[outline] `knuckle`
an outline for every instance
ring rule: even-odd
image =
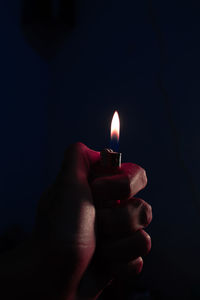
[[[142,184],[142,185],[144,188],[147,184],[147,175],[145,169],[142,168],[142,167],[138,167],[140,168],[140,177]]]
[[[136,274],[140,274],[143,268],[143,261],[142,257],[139,257],[137,260],[136,271],[135,269],[136,273]]]
[[[131,203],[130,202],[131,206],[135,207],[133,208],[135,209],[141,206],[144,202],[145,201],[140,198],[133,197]]]
[[[139,198],[135,198],[133,202],[132,200],[126,207],[126,219],[130,228],[131,232],[136,232],[138,229],[143,227],[143,223],[141,223],[140,218],[140,214],[141,208],[143,205],[143,200]]]
[[[152,208],[149,204],[144,201],[142,207],[141,206],[140,219],[140,223],[144,225],[145,226],[149,225],[152,220]]]
[[[123,210],[124,220],[126,220],[127,228],[128,226],[129,231],[134,232],[135,232],[139,229],[146,227],[149,225],[152,219],[152,209],[150,205],[143,200],[139,198],[134,198],[129,204],[123,207]]]
[[[122,167],[122,171],[124,175],[127,179],[127,181],[129,189],[129,196],[132,190],[135,190],[135,186],[141,187],[139,188],[142,189],[147,185],[147,177],[145,169],[144,169],[140,166],[136,164],[130,163],[124,163]]]
[[[149,235],[143,230],[140,230],[140,237],[142,246],[141,247],[142,255],[147,255],[151,249],[151,239]]]

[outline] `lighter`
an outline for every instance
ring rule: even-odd
[[[119,116],[117,111],[115,111],[115,112],[112,119],[111,126],[111,148],[114,148],[112,149],[106,149],[102,150],[100,154],[101,156],[101,163],[103,167],[110,170],[111,169],[116,169],[121,167],[121,160],[122,154],[118,152],[119,138],[120,129],[120,125]]]
[[[105,149],[100,152],[101,159],[101,163],[104,168],[113,169],[113,168],[117,168],[121,167],[121,158],[122,154],[118,152],[115,152],[111,149]]]

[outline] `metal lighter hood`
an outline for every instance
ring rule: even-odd
[[[117,168],[121,167],[121,161],[122,153],[116,152],[115,152],[111,149],[105,149],[100,152],[101,158],[101,163],[103,167],[108,168]]]

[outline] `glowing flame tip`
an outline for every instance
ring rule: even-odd
[[[115,137],[119,140],[120,128],[120,124],[119,115],[117,111],[115,111],[112,119],[111,126],[111,140],[114,136]]]

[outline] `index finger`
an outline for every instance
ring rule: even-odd
[[[129,199],[135,195],[146,186],[147,182],[147,178],[146,173],[144,169],[138,165],[131,163],[123,163],[120,169],[120,173],[110,176],[105,176],[97,178],[92,182],[91,186],[95,203],[101,207],[107,204],[106,203],[118,200],[122,201]]]

